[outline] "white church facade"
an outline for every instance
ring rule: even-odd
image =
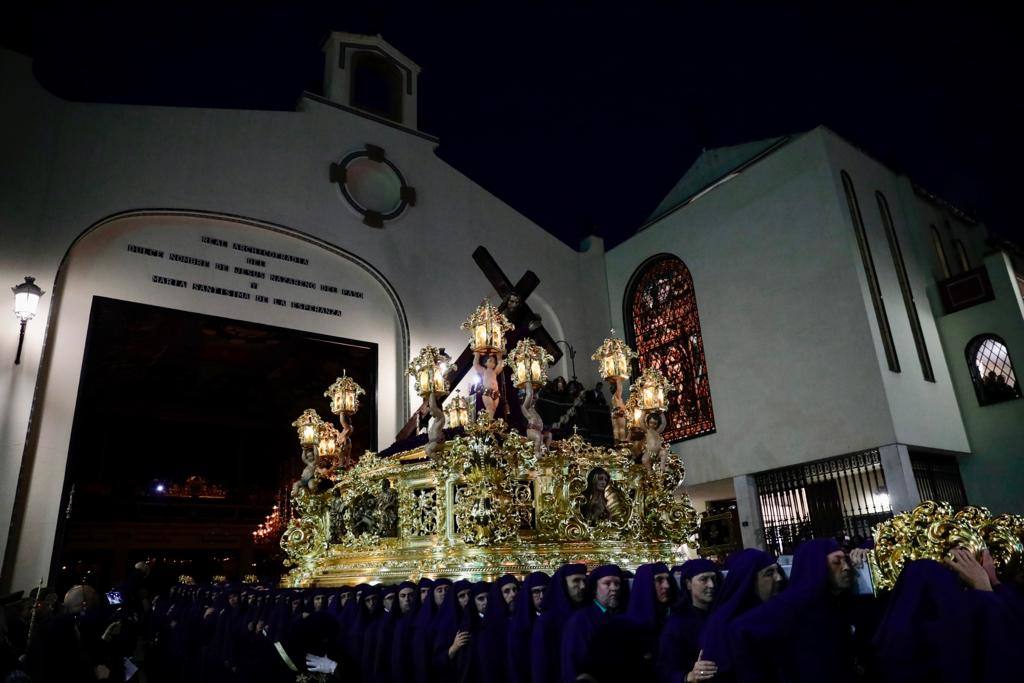
[[[786,525],[814,515],[864,516],[905,508],[954,486],[971,503],[1022,513],[1024,406],[1009,360],[1024,357],[1024,321],[1019,256],[988,242],[984,228],[822,127],[797,136],[706,152],[636,235],[606,252],[599,237],[570,248],[436,157],[437,140],[416,128],[417,66],[380,37],[333,33],[326,44],[325,96],[304,95],[293,112],[185,109],[76,103],[56,99],[36,83],[27,58],[0,52],[0,80],[6,95],[0,137],[5,162],[0,190],[0,280],[15,285],[30,275],[45,292],[20,349],[17,320],[0,328],[0,473],[0,550],[3,554],[2,588],[28,588],[49,572],[62,505],[67,459],[92,299],[102,297],[358,340],[376,348],[376,445],[388,446],[417,406],[404,370],[411,356],[426,343],[458,350],[466,343],[458,325],[484,296],[498,297],[471,257],[482,244],[512,280],[531,269],[541,280],[528,302],[554,340],[567,340],[587,357],[612,328],[670,355],[687,343],[685,375],[708,393],[683,416],[674,449],[683,459],[696,507],[734,499],[745,545],[777,545]],[[675,325],[673,337],[651,342],[636,317],[643,286],[654,292],[653,267],[665,277],[683,278],[689,322]],[[986,395],[985,375],[994,369],[1017,397]],[[825,480],[836,509],[820,510],[814,494]],[[588,387],[597,380],[596,368],[583,361],[575,369]],[[552,373],[570,376],[568,357]]]

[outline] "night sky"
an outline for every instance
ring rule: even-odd
[[[322,74],[321,42],[330,29],[380,34],[424,67],[420,82],[420,128],[442,138],[438,155],[573,247],[591,231],[617,244],[634,232],[703,149],[828,126],[881,161],[986,223],[1002,237],[1024,242],[1015,200],[1022,175],[1017,165],[1024,149],[1018,127],[1024,118],[1019,24],[987,4],[893,3],[618,2],[406,3],[339,0],[329,5],[305,3],[143,3],[98,9],[43,7],[10,12],[0,20],[2,44],[33,56],[36,76],[53,94],[78,101],[291,110],[303,90],[320,91]]]

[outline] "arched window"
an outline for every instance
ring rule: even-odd
[[[687,267],[680,259],[671,255],[658,255],[637,269],[628,288],[625,303],[625,318],[628,322],[627,336],[638,352],[641,371],[651,366],[660,370],[679,391],[671,394],[664,437],[673,443],[715,432],[713,409],[693,280]]]
[[[350,98],[351,105],[400,123],[402,119],[402,100],[403,74],[384,56],[369,51],[360,51],[352,56],[352,86]]]
[[[935,225],[930,226],[933,248],[935,251],[936,257],[939,263],[943,279],[948,279],[951,275],[949,263],[946,254],[941,236]]]
[[[852,181],[846,171],[841,171],[841,177],[862,263],[864,269],[884,351],[886,356],[888,367],[892,372],[900,372],[900,366],[875,267],[860,208]]]
[[[980,406],[987,405],[1021,397],[1021,389],[1016,379],[1008,348],[1000,337],[990,334],[983,334],[972,339],[964,351]]]
[[[896,272],[924,379],[931,382],[935,381],[933,370],[909,277],[889,205],[883,193],[876,191],[875,195]]]
[[[962,272],[967,272],[970,268],[970,262],[965,248],[962,242],[958,238],[953,240],[954,247],[960,268]]]

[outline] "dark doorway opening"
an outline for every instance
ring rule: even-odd
[[[251,575],[272,581],[281,570],[277,540],[256,544],[252,533],[277,504],[287,520],[287,489],[301,470],[300,449],[291,423],[308,407],[333,420],[324,391],[344,370],[367,390],[367,399],[354,417],[353,454],[376,449],[377,344],[99,297],[94,297],[75,411],[52,572],[58,588],[84,580],[100,588],[115,585],[137,561],[153,563],[155,579],[171,583],[184,573],[201,582],[220,575],[235,580]]]

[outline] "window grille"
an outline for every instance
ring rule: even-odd
[[[846,172],[842,171],[841,176],[862,262],[869,289],[883,347],[886,356],[888,367],[892,372],[900,372],[900,366],[875,267],[863,221],[861,212],[852,181]]]
[[[905,262],[899,242],[889,205],[884,195],[876,190],[875,194],[900,287],[924,379],[931,382],[935,381],[934,374],[909,278]]]
[[[956,510],[969,504],[957,461],[955,457],[943,456],[913,451],[909,453],[913,472],[921,501],[930,500],[938,502],[949,502]]]
[[[984,334],[976,337],[969,342],[965,350],[965,354],[978,400],[980,405],[988,405],[1021,397],[1021,390],[1016,378],[1008,348],[1000,337],[990,334]]]
[[[662,255],[653,258],[641,267],[633,277],[631,286],[627,290],[625,318],[630,321],[627,333],[638,354],[640,371],[652,366],[660,370],[678,390],[670,395],[664,437],[673,443],[715,432],[715,423],[696,298],[690,272],[682,260],[670,255]]]
[[[869,537],[875,524],[893,516],[878,450],[866,451],[756,474],[755,478],[764,524],[765,541],[769,548],[779,554],[790,554],[800,542],[813,538],[846,536],[856,543]]]

